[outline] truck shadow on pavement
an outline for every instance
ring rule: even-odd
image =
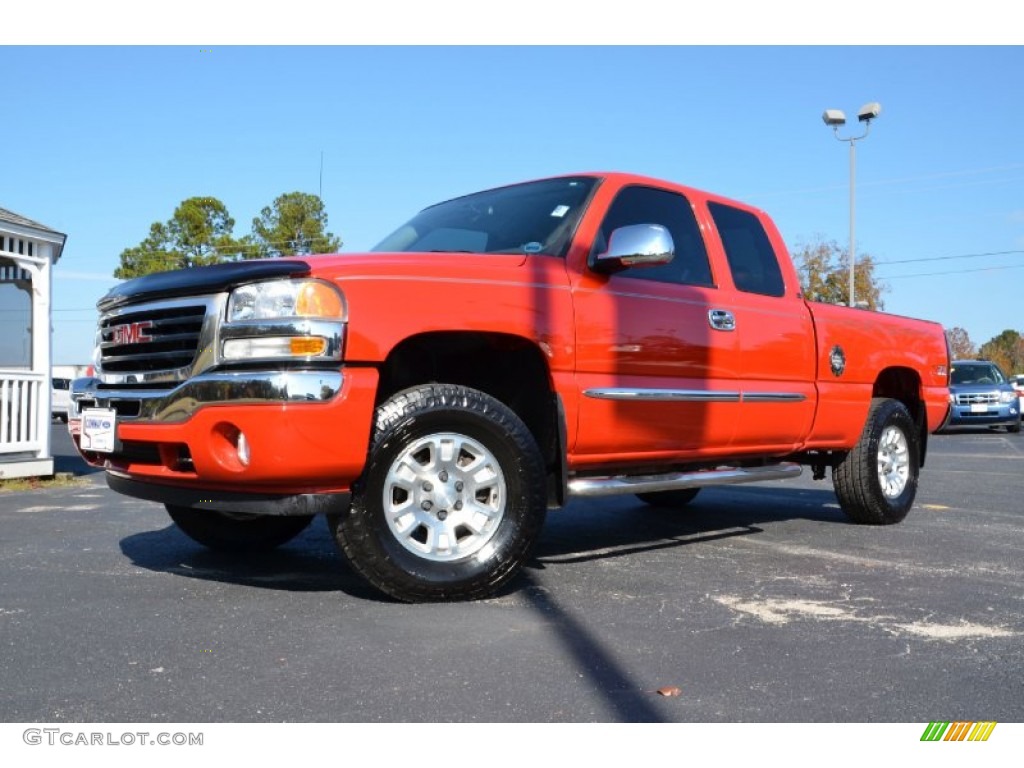
[[[384,599],[351,570],[336,549],[323,519],[318,517],[303,533],[287,544],[265,553],[243,555],[213,551],[192,541],[172,524],[162,529],[142,532],[125,537],[120,542],[121,551],[137,566],[148,570],[192,578],[269,589],[299,592],[342,592],[361,599]]]
[[[755,535],[764,531],[761,526],[798,518],[827,523],[846,523],[831,490],[818,490],[762,488],[746,489],[709,489],[683,509],[652,507],[631,497],[571,502],[565,509],[550,514],[528,569],[545,570],[567,564],[638,555],[645,552],[704,544],[729,537]],[[368,586],[350,568],[338,552],[322,517],[318,519],[296,539],[270,552],[244,556],[212,551],[190,540],[173,525],[128,536],[120,541],[121,551],[138,567],[185,577],[269,589],[301,592],[340,591],[357,598],[388,602],[392,601]],[[501,593],[507,595],[523,587],[517,578]]]
[[[628,496],[616,501],[599,500],[583,502],[575,501],[559,512],[551,514],[536,554],[537,563],[542,567],[549,563],[576,563],[704,543],[727,538],[761,533],[764,525],[798,518],[840,524],[848,522],[831,490],[780,488],[734,488],[704,490],[693,502],[683,508],[655,507]]]

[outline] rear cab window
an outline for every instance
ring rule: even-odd
[[[708,202],[708,208],[720,236],[735,286],[739,291],[781,298],[785,293],[784,281],[774,248],[760,220],[751,212],[716,202]]]

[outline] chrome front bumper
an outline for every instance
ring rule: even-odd
[[[69,420],[78,420],[83,407],[114,408],[120,420],[168,423],[185,421],[202,408],[226,404],[297,403],[330,402],[340,393],[344,378],[340,371],[324,370],[301,371],[255,371],[221,372],[200,374],[170,389],[102,388],[102,380],[95,378],[80,378],[72,381]]]

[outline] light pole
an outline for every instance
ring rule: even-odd
[[[840,110],[828,109],[823,113],[822,118],[825,124],[832,127],[837,140],[848,142],[850,149],[850,184],[849,207],[850,211],[849,236],[849,307],[855,307],[855,289],[854,285],[855,273],[855,172],[856,168],[855,151],[856,142],[866,137],[869,133],[871,120],[878,117],[881,111],[881,105],[877,102],[871,102],[860,108],[857,119],[865,125],[864,133],[860,136],[845,138],[839,136],[838,129],[846,123],[845,114]]]

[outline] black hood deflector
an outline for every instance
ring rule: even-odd
[[[96,303],[99,311],[106,311],[125,304],[158,299],[216,293],[244,283],[278,278],[301,277],[310,274],[310,265],[304,261],[280,259],[262,259],[235,262],[150,274],[123,282],[113,288]]]

